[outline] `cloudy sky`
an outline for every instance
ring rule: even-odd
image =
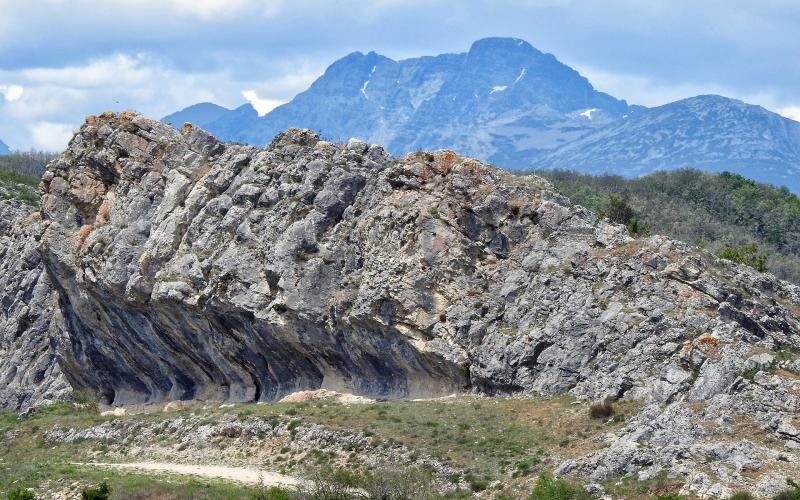
[[[250,100],[262,112],[288,100],[308,86],[331,62],[355,50],[373,50],[396,59],[429,54],[466,51],[474,40],[488,36],[518,36],[580,71],[599,89],[637,104],[652,106],[701,93],[717,93],[746,100],[800,120],[800,0],[781,0],[449,0],[291,0],[0,0],[0,138],[15,149],[61,149],[85,115],[108,110],[133,109],[157,118],[197,102],[212,101],[232,108]]]

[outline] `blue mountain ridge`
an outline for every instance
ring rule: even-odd
[[[207,130],[223,140],[263,145],[280,131],[293,126],[313,129],[329,140],[342,141],[354,136],[383,146],[392,153],[399,154],[421,149],[450,149],[510,169],[569,168],[591,173],[611,172],[631,176],[664,169],[692,166],[707,170],[729,170],[757,180],[782,185],[800,193],[800,124],[757,106],[720,96],[700,96],[652,108],[632,105],[596,90],[586,78],[551,55],[541,52],[525,41],[513,38],[488,38],[476,41],[466,53],[427,56],[396,61],[373,52],[353,52],[335,62],[306,90],[261,118],[249,103],[232,110],[209,103],[199,104],[165,117],[164,121],[179,126],[186,120]]]

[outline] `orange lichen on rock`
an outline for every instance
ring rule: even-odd
[[[80,250],[83,246],[86,239],[93,229],[92,225],[87,224],[82,226],[79,230],[75,241],[75,245],[76,251]]]

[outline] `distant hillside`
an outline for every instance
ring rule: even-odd
[[[13,171],[18,173],[40,178],[46,169],[46,166],[56,155],[52,153],[41,151],[30,151],[28,152],[15,152],[0,156],[0,170],[7,171]]]
[[[686,99],[655,108],[641,109],[610,125],[586,135],[536,159],[533,164],[538,168],[565,168],[596,174],[611,172],[631,177],[659,169],[693,167],[708,171],[732,171],[760,181],[789,187],[800,193],[800,123],[773,113],[763,108],[720,96],[708,95]]]
[[[727,245],[738,246],[753,242],[770,255],[766,269],[780,277],[800,284],[800,198],[786,189],[759,183],[731,173],[705,173],[695,169],[681,169],[670,171],[662,171],[634,179],[626,179],[617,175],[596,176],[563,170],[536,172],[551,181],[559,191],[577,203],[599,212],[608,212],[610,195],[620,195],[650,227],[651,232],[705,246],[712,250],[718,250]]]
[[[16,152],[5,155],[0,155],[0,199],[14,199],[32,206],[38,206],[39,202],[38,184],[47,164],[55,155],[51,153],[31,151],[23,153]]]
[[[210,129],[214,128],[214,122],[230,114],[233,110],[211,103],[199,103],[167,116],[161,120],[179,129],[186,121],[205,129]]]
[[[10,149],[1,139],[0,142],[0,155],[5,155],[9,153],[10,153]]]

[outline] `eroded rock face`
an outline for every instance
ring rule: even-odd
[[[17,410],[51,402],[67,394],[70,390],[56,362],[55,345],[53,339],[60,332],[57,297],[43,268],[38,250],[41,233],[41,216],[30,207],[16,201],[2,200],[0,204],[0,410],[10,409]]]
[[[64,373],[75,388],[94,390],[108,402],[125,403],[179,399],[272,400],[298,390],[325,388],[378,397],[401,397],[475,390],[486,393],[569,393],[592,398],[604,395],[646,397],[663,404],[685,399],[696,401],[730,390],[754,349],[797,348],[799,288],[660,237],[632,241],[624,231],[560,196],[542,178],[514,176],[449,152],[418,153],[395,159],[376,146],[353,140],[342,146],[326,143],[308,131],[293,129],[280,134],[264,149],[220,143],[201,130],[187,125],[182,132],[135,114],[90,116],[65,153],[50,165],[43,182],[43,259],[59,293],[69,337],[60,346]]]

